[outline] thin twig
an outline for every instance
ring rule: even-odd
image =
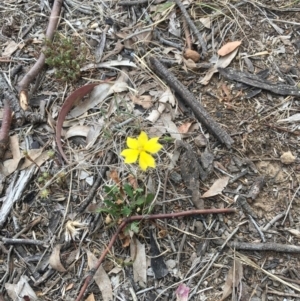
[[[196,36],[201,46],[202,50],[202,56],[205,57],[207,53],[207,48],[206,43],[203,38],[199,31],[191,19],[187,11],[184,6],[181,2],[180,0],[174,0],[177,5],[180,9],[182,13],[188,24]]]
[[[154,57],[150,57],[150,62],[156,73],[162,77],[172,89],[174,89],[176,93],[178,93],[181,98],[187,103],[194,113],[198,120],[204,124],[207,128],[219,141],[223,143],[229,148],[230,148],[233,141],[229,134],[217,124],[217,123],[209,114],[205,109],[196,99],[192,93],[176,78],[174,74],[169,71],[158,59]]]
[[[12,117],[12,111],[10,107],[9,103],[7,99],[4,99],[3,102],[4,102],[3,115],[1,127],[0,132],[0,160],[3,159],[5,153],[9,144],[9,133]]]
[[[117,4],[120,6],[131,6],[143,4],[148,3],[148,0],[135,0],[131,1],[122,1]]]
[[[27,104],[28,102],[28,88],[30,84],[36,77],[44,66],[45,62],[45,56],[43,52],[41,52],[40,56],[36,62],[28,72],[22,79],[18,84],[18,90],[20,94],[20,98],[22,97],[26,97]],[[53,41],[54,33],[57,27],[58,23],[63,0],[55,0],[55,1],[52,8],[51,14],[49,19],[49,23],[45,35],[46,39]]]
[[[289,205],[285,213],[285,216],[283,221],[282,224],[283,225],[286,219],[291,207],[293,201],[298,193],[299,189],[300,189],[300,185],[299,185],[291,200],[290,201]]]
[[[112,247],[117,238],[119,234],[127,224],[131,223],[135,221],[147,220],[166,219],[171,219],[181,217],[197,215],[206,214],[230,213],[235,213],[236,209],[227,208],[229,209],[217,209],[195,210],[186,211],[175,213],[163,214],[143,215],[137,216],[133,216],[126,218],[124,218],[118,227],[116,231],[112,237],[108,245],[100,257],[93,269],[89,271],[89,274],[86,279],[75,301],[79,301],[81,300],[86,289],[89,283],[93,277],[95,273],[102,263],[106,255]]]
[[[229,243],[229,246],[236,249],[237,250],[258,251],[271,251],[285,253],[300,253],[300,246],[290,245],[275,243],[254,243],[236,242],[233,242]]]

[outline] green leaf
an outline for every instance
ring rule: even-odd
[[[139,226],[138,222],[134,222],[130,224],[130,228],[129,229],[135,233],[137,234],[139,231]]]
[[[131,198],[133,198],[133,189],[131,185],[127,183],[125,183],[123,187],[127,195]]]
[[[151,203],[154,199],[155,195],[151,193],[149,193],[146,197],[145,205],[146,204],[147,204]]]
[[[145,196],[140,196],[140,198],[139,196],[135,202],[134,201],[135,205],[140,206],[144,204],[145,204],[146,198],[145,200]]]
[[[132,209],[126,206],[124,206],[121,211],[122,215],[123,215],[127,217],[132,213]]]

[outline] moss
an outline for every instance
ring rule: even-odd
[[[73,82],[77,81],[80,77],[80,66],[84,61],[86,57],[88,50],[86,47],[81,45],[77,47],[80,43],[79,38],[66,38],[56,35],[51,43],[50,39],[45,41],[44,53],[46,58],[45,63],[51,67],[55,68],[55,75],[56,79],[65,82]]]

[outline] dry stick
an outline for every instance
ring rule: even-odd
[[[205,109],[196,99],[192,93],[168,70],[158,59],[154,57],[150,57],[150,61],[156,73],[164,79],[171,88],[175,90],[179,95],[189,106],[199,121],[203,123],[207,128],[219,141],[223,143],[229,148],[230,148],[233,141],[229,134],[216,123]]]
[[[287,253],[300,253],[300,246],[290,245],[275,243],[254,243],[236,242],[232,242],[228,244],[229,246],[236,249],[236,250],[257,251],[271,251]]]
[[[217,209],[195,210],[185,211],[176,213],[162,214],[145,215],[135,216],[128,217],[123,219],[121,223],[118,227],[115,233],[112,237],[107,247],[102,254],[93,269],[89,271],[89,274],[85,280],[84,284],[81,289],[75,301],[79,301],[81,300],[86,289],[89,283],[93,277],[95,273],[100,266],[104,259],[107,253],[109,252],[117,238],[119,234],[126,225],[135,221],[147,220],[166,219],[176,218],[181,217],[197,215],[206,214],[231,213],[235,213],[237,209],[232,209]]]
[[[112,152],[109,152],[107,156],[103,162],[102,165],[104,165],[101,170],[95,182],[89,192],[88,195],[77,210],[78,213],[82,213],[87,207],[90,204],[94,197],[108,169],[108,165],[112,164],[113,158],[114,157]]]
[[[7,99],[4,99],[4,105],[2,122],[0,132],[0,160],[2,160],[8,146],[9,142],[9,133],[12,117],[12,111],[10,107],[9,103]]]
[[[182,13],[188,24],[196,36],[202,48],[202,56],[204,56],[205,57],[207,53],[207,48],[206,43],[195,25],[189,16],[187,11],[183,5],[180,0],[174,0],[177,5],[180,9]]]
[[[18,89],[20,98],[21,100],[24,96],[28,104],[28,95],[27,95],[29,85],[36,77],[39,73],[43,67],[45,63],[45,56],[43,52],[41,52],[40,56],[36,62],[28,72],[22,79],[18,84]],[[52,8],[51,14],[49,19],[49,23],[47,28],[45,38],[52,41],[54,36],[54,33],[57,27],[60,13],[63,1],[64,0],[55,0],[55,1]]]
[[[117,4],[120,6],[130,6],[142,4],[148,3],[148,0],[137,0],[133,1],[122,1]]]

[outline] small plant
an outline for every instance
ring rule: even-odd
[[[45,62],[51,67],[55,68],[55,77],[59,80],[66,82],[73,82],[77,80],[80,76],[80,66],[84,61],[86,57],[87,53],[87,47],[80,46],[77,48],[74,46],[79,44],[77,39],[74,38],[72,39],[61,37],[60,35],[56,35],[53,41],[47,40],[45,42],[45,46],[44,53],[46,58]]]
[[[145,195],[144,189],[140,188],[135,189],[129,184],[125,184],[120,187],[116,185],[109,186],[105,186],[104,190],[106,194],[106,198],[104,201],[105,207],[99,209],[96,211],[107,213],[108,217],[106,219],[107,223],[110,223],[113,219],[117,222],[122,218],[131,216],[133,214],[144,214],[147,209],[147,213],[151,212],[151,208],[146,207],[154,200],[154,195],[150,193]],[[129,226],[131,231],[138,232],[138,223],[133,223]]]

